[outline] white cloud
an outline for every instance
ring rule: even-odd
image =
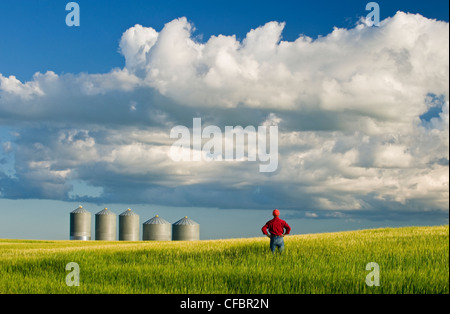
[[[4,77],[4,76],[0,74],[0,88],[2,92],[2,97],[7,97],[10,95],[17,95],[23,99],[26,100],[32,99],[34,96],[38,96],[43,95],[43,91],[39,88],[39,84],[35,81],[28,82],[24,84],[24,83],[20,82],[16,77],[12,75],[8,77]],[[37,75],[33,78],[37,79]]]
[[[196,42],[192,35],[193,27],[184,17],[167,23],[161,32],[137,25],[124,34],[121,44],[129,71],[145,76],[145,83],[181,104],[196,107],[238,108],[238,106],[275,111],[295,112],[307,115],[313,112],[341,113],[347,118],[351,113],[353,118],[340,121],[340,127],[372,133],[381,133],[387,130],[409,130],[412,120],[425,111],[423,99],[430,93],[448,95],[448,41],[441,42],[448,34],[448,24],[427,19],[419,15],[412,15],[399,12],[393,17],[382,21],[382,27],[374,28],[361,24],[350,30],[336,28],[327,36],[314,41],[304,35],[293,42],[282,41],[281,35],[285,23],[271,22],[249,32],[241,43],[235,36],[213,36],[204,43]]]
[[[332,216],[372,214],[382,204],[385,211],[423,212],[429,210],[448,211],[449,86],[449,27],[446,23],[400,12],[382,22],[379,28],[361,24],[352,29],[335,29],[329,35],[315,40],[302,36],[291,42],[281,40],[284,23],[271,22],[250,31],[241,42],[234,36],[217,35],[199,43],[193,36],[194,27],[184,17],[171,21],[159,32],[150,27],[137,25],[125,31],[120,41],[120,51],[125,58],[126,66],[103,74],[72,74],[58,75],[51,71],[36,74],[30,82],[20,82],[17,78],[0,76],[0,123],[15,128],[20,135],[1,144],[5,152],[14,152],[15,172],[13,176],[0,173],[1,192],[4,197],[40,197],[66,199],[74,197],[72,181],[94,187],[103,192],[96,198],[105,201],[159,202],[166,204],[251,208],[276,206],[304,210],[309,218],[323,217],[314,210],[332,211]],[[273,174],[259,173],[257,162],[174,162],[170,157],[170,129],[176,125],[191,126],[193,117],[201,117],[204,125],[231,126],[277,125],[279,129],[279,169]],[[443,98],[440,114],[425,122],[419,118],[431,108],[430,94]]]
[[[126,61],[126,67],[134,71],[145,68],[147,61],[147,55],[150,50],[155,44],[158,37],[158,33],[152,28],[147,28],[137,24],[123,33],[120,43],[120,50]]]
[[[2,145],[3,151],[6,153],[8,153],[12,151],[12,145],[10,141],[5,141],[7,142],[3,142]]]
[[[384,146],[378,149],[376,153],[374,164],[375,167],[384,168],[408,168],[411,164],[413,157],[407,152],[408,148],[404,146],[392,145],[387,145],[389,146]]]

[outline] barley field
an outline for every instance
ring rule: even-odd
[[[164,294],[362,294],[370,293],[391,294],[436,294],[449,293],[449,230],[448,226],[389,228],[330,233],[286,236],[285,241],[286,251],[282,254],[272,255],[268,247],[269,239],[265,237],[237,239],[169,242],[46,241],[30,240],[0,240],[0,294],[45,294],[49,293],[70,294],[131,294],[135,293]],[[379,264],[379,285],[366,285],[366,276],[372,278],[365,265],[372,262]],[[66,265],[73,262],[79,266],[79,285],[66,285],[66,278],[72,275],[71,269],[66,270]]]

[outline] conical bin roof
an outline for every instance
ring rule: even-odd
[[[174,223],[173,225],[197,225],[199,224],[186,216],[185,217]]]
[[[169,222],[162,218],[157,215],[156,216],[150,219],[143,223],[146,224],[170,224]]]
[[[96,215],[114,215],[116,214],[111,211],[107,209],[109,208],[104,208],[104,209],[96,213]]]
[[[129,208],[127,210],[120,214],[120,216],[139,216],[138,214],[133,211]]]
[[[71,213],[78,214],[83,213],[90,214],[90,212],[85,209],[80,205],[80,206],[71,212]]]

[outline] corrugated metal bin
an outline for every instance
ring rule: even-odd
[[[119,215],[119,240],[124,241],[139,241],[139,215],[134,212],[130,209],[128,209]]]
[[[85,209],[80,205],[79,207],[70,213],[70,240],[91,240],[91,213]]]
[[[185,217],[176,222],[172,225],[172,238],[173,240],[190,241],[199,240],[200,236],[200,225],[186,216]]]
[[[117,237],[117,219],[116,214],[112,212],[106,208],[101,211],[95,214],[95,239],[97,240],[112,241],[116,241]]]

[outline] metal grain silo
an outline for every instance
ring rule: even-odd
[[[150,219],[143,224],[143,241],[170,241],[172,238],[172,227],[170,223],[157,215]]]
[[[134,212],[130,209],[128,209],[119,215],[119,240],[124,241],[139,241],[139,215]]]
[[[103,210],[95,214],[95,239],[97,240],[112,241],[116,241],[117,235],[117,221],[116,214],[112,212],[105,207]]]
[[[199,240],[200,234],[200,225],[186,216],[185,217],[176,222],[172,225],[172,239],[174,240],[191,241],[195,240]]]
[[[70,240],[91,240],[91,213],[80,206],[70,213]]]

